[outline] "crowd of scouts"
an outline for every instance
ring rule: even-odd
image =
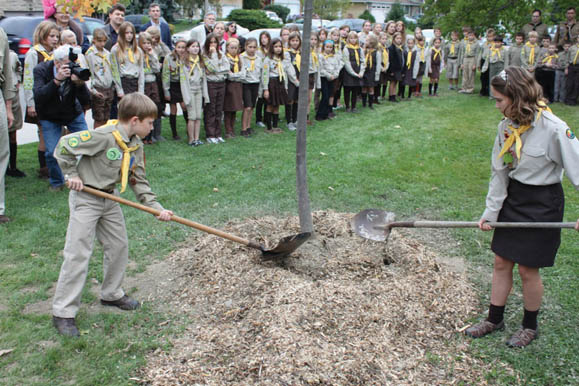
[[[61,31],[52,21],[42,21],[35,30],[33,46],[26,55],[23,76],[23,86],[26,104],[25,122],[37,123],[33,90],[33,69],[38,63],[52,59],[52,51],[60,45],[67,44],[79,49],[79,64],[89,69],[92,75],[88,85],[91,95],[91,108],[95,129],[117,115],[116,102],[126,95],[137,91],[145,94],[157,104],[159,114],[151,134],[143,140],[147,144],[162,140],[161,123],[166,104],[170,104],[169,120],[173,139],[180,140],[177,130],[177,104],[181,107],[187,128],[187,142],[192,146],[202,145],[201,125],[204,121],[205,143],[218,144],[235,136],[236,113],[242,111],[240,135],[248,137],[254,133],[252,118],[255,108],[256,126],[264,128],[267,133],[280,133],[280,106],[284,107],[286,126],[288,130],[296,130],[302,37],[297,27],[281,29],[279,38],[272,38],[265,30],[257,38],[240,39],[228,35],[226,24],[218,22],[202,44],[194,39],[177,41],[172,52],[162,40],[159,28],[154,26],[138,34],[131,22],[125,22],[119,27],[117,44],[106,50],[108,37],[104,30],[95,29],[91,47],[82,56],[75,34],[69,30]],[[403,21],[373,24],[366,20],[361,33],[351,31],[347,25],[329,30],[312,31],[308,82],[309,102],[314,101],[316,120],[333,119],[336,109],[344,107],[347,113],[357,112],[358,100],[370,109],[384,99],[394,103],[422,96],[423,77],[428,77],[428,96],[437,96],[441,72],[445,68],[450,90],[468,94],[473,93],[477,68],[481,75],[481,95],[489,96],[490,79],[511,65],[524,68],[534,75],[549,102],[564,102],[571,105],[576,104],[579,90],[579,37],[574,45],[565,44],[561,53],[548,35],[538,36],[537,31],[516,34],[514,44],[507,47],[493,29],[486,30],[485,42],[480,42],[472,28],[463,27],[462,32],[452,31],[448,40],[444,39],[440,29],[434,28],[434,38],[427,42],[419,27],[408,37]],[[23,126],[18,118],[11,128],[9,175],[19,177],[25,174],[16,168],[16,130]],[[42,129],[39,125],[38,156],[41,176],[47,175]],[[22,79],[22,69],[15,53],[11,53],[15,79]],[[14,117],[22,117],[19,104],[13,103]]]

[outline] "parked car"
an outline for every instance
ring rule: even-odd
[[[331,23],[330,20],[316,18],[312,18],[312,30],[316,31],[321,29],[324,28],[328,28],[329,24]],[[303,30],[303,26],[304,20],[305,19],[301,18],[293,22],[293,24],[301,25],[300,30]]]
[[[254,38],[259,41],[259,35],[260,35],[262,31],[267,31],[270,35],[272,39],[275,38],[279,38],[281,29],[280,28],[277,28],[273,29],[257,29],[242,35],[245,38]]]
[[[176,42],[182,40],[188,41],[189,40],[191,35],[191,30],[196,27],[192,27],[194,28],[189,29],[176,33],[172,35],[172,41],[174,46]],[[237,33],[239,36],[243,36],[249,32],[249,29],[246,28],[236,23],[237,27]],[[202,23],[197,24],[200,25],[204,23]]]
[[[142,14],[135,14],[131,15],[126,15],[125,17],[125,21],[128,21],[132,23],[135,27],[137,34],[141,31],[142,26],[148,23],[150,19],[148,15]],[[166,20],[162,17],[161,16],[161,21],[166,23]]]
[[[102,20],[90,17],[84,17],[82,22],[78,19],[74,19],[79,25],[80,23],[84,36],[88,37],[89,44],[92,43],[92,39],[93,31],[98,28],[104,28],[105,24]]]
[[[283,24],[283,20],[274,12],[272,11],[266,11],[268,10],[264,11],[267,17],[272,20],[281,23],[279,24]]]
[[[361,32],[362,31],[362,27],[365,20],[361,19],[347,18],[349,19],[338,19],[330,22],[330,23],[325,27],[329,29],[334,28],[339,28],[343,25],[347,25],[349,26],[351,31]]]

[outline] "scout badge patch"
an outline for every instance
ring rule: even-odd
[[[122,154],[120,150],[118,148],[114,147],[113,148],[109,148],[106,153],[106,158],[112,161],[123,159],[122,158]]]
[[[570,140],[571,138],[571,140],[576,138],[575,134],[574,133],[571,129],[568,128],[566,131],[566,135]]]
[[[82,142],[86,142],[90,140],[92,137],[90,131],[86,130],[79,133],[80,139]]]
[[[75,136],[73,136],[68,139],[68,145],[72,148],[76,148],[79,144],[80,142],[79,137]]]

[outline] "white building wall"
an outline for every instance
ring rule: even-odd
[[[272,4],[284,6],[290,9],[290,11],[289,15],[293,15],[300,14],[300,4],[299,0],[274,0]]]

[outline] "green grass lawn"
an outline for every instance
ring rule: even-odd
[[[394,211],[400,219],[477,220],[483,210],[490,172],[490,153],[500,115],[489,99],[452,93],[443,85],[442,97],[421,99],[394,105],[385,103],[357,114],[339,113],[337,119],[316,124],[308,130],[308,158],[309,186],[312,208],[351,212],[373,207]],[[83,297],[83,306],[78,319],[79,327],[85,334],[78,340],[63,339],[57,335],[47,314],[24,313],[26,306],[49,299],[47,293],[58,278],[68,217],[67,192],[49,193],[47,182],[36,179],[36,144],[20,147],[18,165],[30,175],[23,179],[7,179],[7,214],[15,220],[0,228],[0,350],[13,349],[10,354],[0,357],[0,384],[126,384],[145,363],[144,354],[158,347],[167,347],[170,335],[179,334],[178,328],[160,323],[169,317],[149,306],[136,313],[87,313],[85,304],[99,301],[86,289]],[[218,227],[228,220],[274,214],[280,216],[297,213],[295,182],[295,133],[285,132],[280,135],[267,135],[259,128],[259,135],[249,139],[238,137],[223,145],[207,145],[192,149],[183,142],[168,141],[147,147],[147,172],[153,188],[162,204],[180,216]],[[471,342],[472,353],[494,367],[487,377],[490,383],[577,384],[579,289],[578,235],[572,231],[565,231],[555,267],[543,270],[546,291],[540,319],[541,337],[525,350],[509,350],[504,344],[505,337],[517,328],[522,317],[522,304],[518,279],[507,307],[507,332]],[[132,276],[180,245],[193,230],[176,224],[161,223],[144,213],[126,207],[125,213],[130,242],[130,257],[135,263],[127,274]],[[450,236],[461,243],[458,249],[443,245],[438,247],[449,256],[464,256],[468,264],[470,276],[479,292],[481,313],[486,310],[490,290],[489,275],[492,265],[492,254],[489,248],[490,234],[471,230],[449,231]],[[579,195],[566,179],[563,185],[567,194],[565,221],[575,221],[579,215]],[[552,110],[573,127],[579,122],[579,109],[555,104]],[[91,263],[89,277],[102,280],[102,256],[98,248]],[[514,376],[503,370],[502,362],[516,370]],[[180,134],[184,136],[183,120],[179,118]],[[168,121],[163,132],[169,138]],[[123,197],[135,199],[128,191]]]

